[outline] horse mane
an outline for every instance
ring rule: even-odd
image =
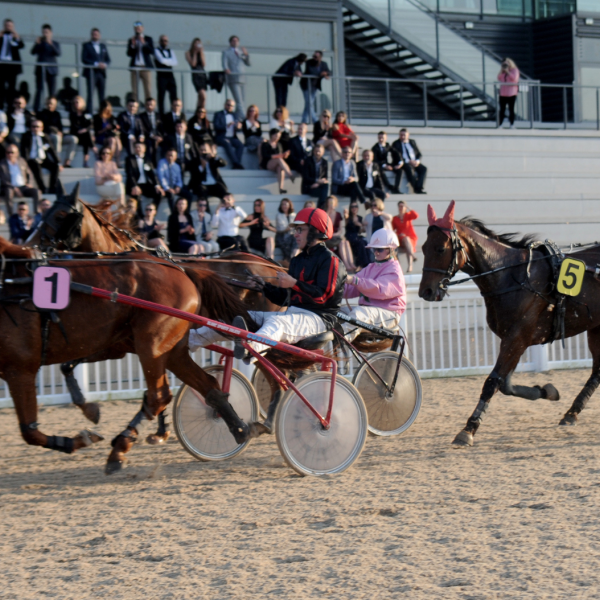
[[[131,239],[124,232],[129,233],[134,239],[139,241],[141,238],[140,234],[132,227],[131,220],[131,215],[121,206],[117,206],[116,211],[114,208],[119,202],[115,200],[104,199],[93,205],[86,203],[80,200],[84,206],[88,209],[100,227],[118,242],[131,243]],[[112,228],[108,224],[113,226]]]
[[[516,249],[526,249],[532,242],[536,241],[537,237],[535,234],[528,234],[519,238],[520,234],[516,233],[512,233],[498,234],[491,230],[480,220],[467,216],[457,222],[487,237]]]
[[[0,254],[5,256],[7,258],[28,258],[32,257],[32,249],[13,244],[4,238],[0,236]]]

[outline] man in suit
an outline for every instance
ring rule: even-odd
[[[56,80],[58,73],[57,61],[56,58],[61,55],[60,44],[53,40],[53,34],[51,26],[45,23],[42,27],[42,36],[37,38],[35,44],[31,50],[31,55],[37,55],[37,63],[49,63],[55,66],[44,66],[38,65],[35,70],[36,80],[36,91],[33,109],[36,113],[40,108],[41,98],[43,93],[44,81],[45,79],[49,96],[55,96]]]
[[[144,196],[151,199],[157,208],[162,198],[165,194],[158,181],[156,172],[150,160],[146,155],[146,148],[144,142],[136,142],[134,149],[134,154],[128,157],[125,164],[126,178],[126,192],[129,197],[137,203],[137,213],[139,218],[143,218],[141,197]]]
[[[33,116],[31,112],[26,109],[26,101],[24,97],[18,94],[13,101],[13,109],[7,116],[7,124],[9,132],[9,138],[14,143],[20,143],[20,140],[23,134],[30,129]]]
[[[236,104],[234,100],[228,99],[225,103],[223,111],[216,112],[213,119],[213,128],[217,145],[224,148],[232,164],[232,169],[244,169],[241,163],[244,147],[243,143],[237,138],[237,132],[241,127],[241,122],[234,114]]]
[[[27,203],[22,201],[18,203],[17,212],[9,217],[8,222],[10,233],[10,242],[17,244],[21,244],[25,242],[33,231],[33,220],[29,214],[29,207]]]
[[[172,148],[176,150],[177,154],[177,162],[184,173],[190,170],[191,164],[197,159],[197,150],[196,145],[191,135],[187,133],[187,121],[178,121],[175,125],[175,134],[167,137],[163,144],[165,151]]]
[[[81,59],[83,64],[88,66],[83,71],[83,76],[87,81],[87,108],[88,112],[93,113],[93,97],[94,89],[97,89],[99,104],[105,99],[106,69],[111,62],[109,54],[105,44],[100,42],[101,34],[99,29],[95,28],[91,30],[91,40],[85,43],[82,48],[82,54]]]
[[[46,108],[38,113],[36,116],[43,124],[44,133],[50,138],[52,145],[56,152],[60,155],[62,148],[63,128],[61,115],[57,110],[57,99],[54,97],[49,97],[46,101]]]
[[[155,48],[154,55],[155,63],[157,71],[157,88],[158,108],[161,115],[164,111],[164,97],[166,92],[168,92],[171,106],[177,97],[177,88],[175,79],[172,70],[178,63],[175,52],[168,47],[169,41],[167,35],[161,35],[159,39],[159,47]]]
[[[118,115],[117,122],[120,129],[120,136],[123,150],[131,156],[134,152],[134,146],[137,141],[145,142],[144,130],[138,112],[139,105],[137,100],[131,99],[127,102],[127,109]]]
[[[218,169],[227,165],[224,160],[216,156],[217,146],[207,142],[202,145],[198,156],[192,168],[191,173],[190,187],[195,194],[200,198],[207,199],[212,195],[221,199],[231,195]]]
[[[313,147],[312,157],[307,158],[304,162],[302,170],[302,176],[301,193],[318,198],[318,208],[323,208],[329,195],[328,166],[327,160],[323,158],[325,149],[322,145],[318,144]]]
[[[276,72],[272,79],[275,91],[275,104],[278,108],[287,106],[288,87],[293,83],[293,77],[302,78],[301,68],[307,58],[307,54],[301,53],[295,57],[291,58],[284,62]]]
[[[187,189],[184,190],[182,171],[180,166],[177,162],[177,153],[174,148],[170,148],[165,153],[165,157],[160,160],[158,165],[157,172],[158,182],[163,190],[169,204],[169,208],[173,213],[175,200],[179,196],[184,197],[190,201],[191,197]]]
[[[145,99],[151,97],[152,82],[151,79],[151,71],[154,67],[153,63],[154,51],[153,41],[151,37],[144,35],[144,27],[141,21],[134,22],[134,35],[129,41],[127,48],[127,54],[130,58],[129,66],[132,70],[130,71],[131,77],[131,85],[133,97],[138,100],[138,83],[141,79],[144,89]]]
[[[396,151],[402,164],[402,168],[407,177],[410,184],[416,194],[426,194],[424,187],[427,169],[420,161],[422,155],[415,141],[410,139],[410,135],[408,130],[404,128],[400,130],[399,139],[394,142],[392,146]]]
[[[378,142],[372,148],[374,156],[374,162],[379,166],[383,176],[383,182],[387,190],[397,194],[399,191],[399,187],[401,179],[402,169],[401,161],[396,151],[387,141],[387,134],[383,131],[378,132]],[[390,184],[388,177],[394,177],[394,183]]]
[[[59,172],[62,168],[60,161],[48,136],[44,134],[43,122],[38,119],[34,119],[31,126],[31,130],[23,135],[21,139],[21,156],[26,160],[41,193],[56,193],[56,186]],[[42,175],[42,167],[50,172],[49,187],[45,186]]]
[[[178,98],[176,98],[171,101],[171,111],[162,115],[162,122],[165,135],[167,136],[175,134],[175,125],[177,122],[186,120],[185,115],[183,112],[183,102]]]
[[[379,165],[374,162],[374,155],[372,150],[366,149],[362,153],[363,160],[357,164],[358,182],[361,189],[365,197],[371,200],[378,198],[385,200],[389,195],[385,190],[385,186]]]
[[[139,115],[143,130],[143,134],[145,138],[145,142],[147,146],[147,150],[154,165],[157,166],[158,152],[159,145],[163,142],[165,136],[161,117],[156,110],[156,101],[152,98],[148,98],[145,103],[145,111]]]
[[[310,77],[303,77],[300,81],[300,85],[304,95],[305,105],[302,117],[302,122],[307,123],[315,123],[318,119],[316,112],[316,98],[317,92],[321,90],[322,78],[329,79],[331,72],[326,62],[322,61],[323,55],[322,51],[318,50],[313,53],[313,57],[306,62],[304,74]]]
[[[311,156],[313,148],[312,141],[307,136],[307,125],[304,123],[299,123],[297,131],[297,136],[291,138],[289,145],[290,155],[287,161],[291,168],[301,174],[305,160]]]
[[[334,162],[332,169],[332,193],[337,195],[346,196],[350,196],[351,201],[359,200],[363,205],[365,202],[365,197],[363,192],[358,183],[358,177],[356,165],[352,157],[352,148],[347,146],[342,149],[342,158]]]
[[[226,80],[231,92],[237,106],[236,119],[241,122],[245,117],[245,79],[244,75],[246,66],[250,66],[250,59],[248,51],[244,47],[239,48],[239,37],[234,35],[229,38],[230,47],[222,52],[222,66],[226,76]]]
[[[12,19],[5,19],[3,25],[3,31],[0,37],[0,110],[10,107],[16,90],[16,81],[19,74],[22,73],[20,50],[24,48],[24,43],[16,31]]]
[[[31,197],[33,202],[34,210],[36,212],[39,198],[39,190],[33,185],[34,179],[26,161],[19,156],[19,150],[16,144],[9,144],[6,149],[6,158],[0,162],[0,176],[1,192],[4,197],[8,215],[12,215],[13,211],[13,198]]]

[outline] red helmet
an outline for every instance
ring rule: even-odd
[[[298,212],[293,223],[291,224],[305,224],[314,226],[317,230],[323,234],[323,239],[331,239],[333,235],[333,224],[328,214],[323,209],[305,208]]]

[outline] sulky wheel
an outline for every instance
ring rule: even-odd
[[[258,398],[260,409],[260,415],[263,419],[267,417],[268,408],[271,401],[271,388],[263,372],[260,369],[256,368],[252,376],[252,385]]]
[[[224,421],[219,417],[215,410],[206,404],[201,394],[187,385],[182,385],[174,401],[173,414],[174,427],[178,438],[183,447],[196,458],[203,461],[217,461],[231,458],[243,452],[248,445],[250,440],[238,445]],[[244,375],[234,369],[231,377],[229,401],[240,418],[247,423],[258,421],[259,409],[258,400],[250,382]],[[217,378],[222,386],[223,370],[222,365],[212,365],[204,368],[205,372]]]
[[[421,381],[418,372],[407,358],[403,356],[393,394],[389,396],[385,387],[365,362],[355,374],[353,382],[363,398],[368,413],[369,431],[375,435],[388,436],[399,434],[405,431],[413,424],[421,407],[422,393]],[[389,351],[373,354],[368,361],[388,385],[392,383],[396,370],[399,354]]]
[[[366,439],[368,422],[366,410],[360,394],[352,384],[342,377],[337,377],[332,414],[329,430],[325,430],[315,416],[291,388],[282,398],[275,417],[275,428],[278,446],[282,455],[291,468],[302,475],[320,475],[338,473],[350,467],[360,456]],[[326,415],[328,405],[331,380],[331,373],[320,372],[299,378],[295,384],[299,390],[311,404],[322,416]]]

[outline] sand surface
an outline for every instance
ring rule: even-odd
[[[575,370],[518,376],[519,383],[554,383],[564,397],[559,403],[534,402],[498,396],[471,449],[454,451],[449,444],[474,408],[484,378],[476,377],[424,381],[424,404],[416,424],[400,438],[369,438],[360,460],[346,473],[321,479],[299,477],[284,464],[273,438],[265,436],[254,442],[244,454],[227,463],[198,463],[173,438],[161,449],[139,443],[130,454],[129,468],[110,478],[102,474],[110,438],[121,430],[137,409],[135,402],[104,402],[101,429],[108,441],[70,456],[27,446],[20,439],[13,410],[0,410],[0,582],[0,598],[30,599],[147,598],[361,598],[460,599],[531,598],[600,598],[600,397],[596,396],[577,427],[556,427],[560,417],[590,373]],[[76,407],[43,408],[39,420],[47,433],[72,435],[86,423]]]

